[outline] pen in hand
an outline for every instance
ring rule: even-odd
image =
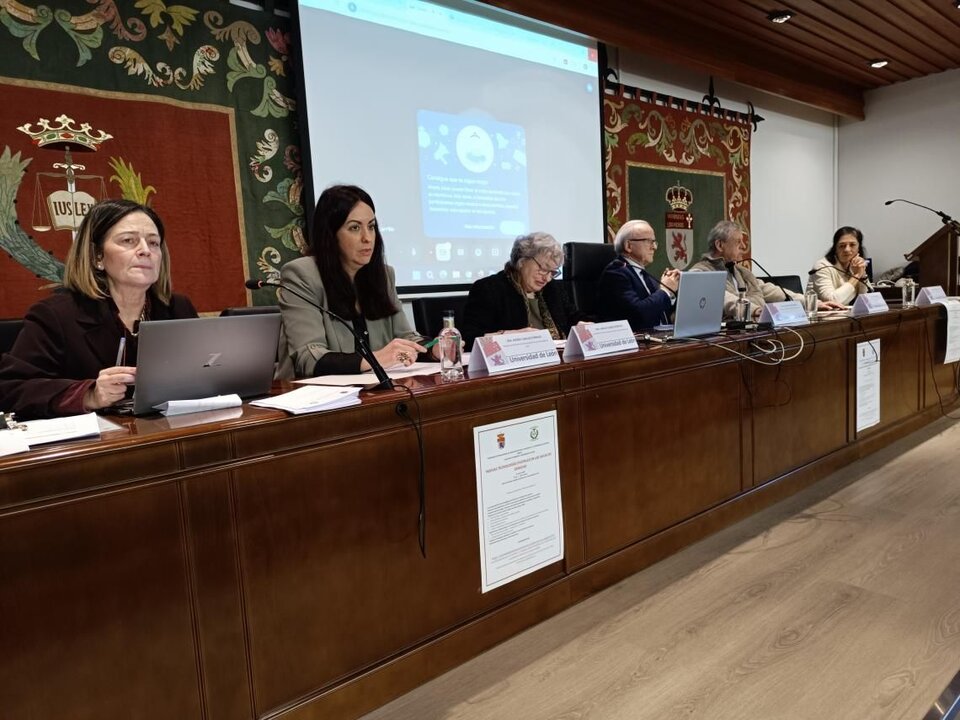
[[[121,366],[121,364],[124,360],[125,355],[126,335],[120,338],[116,359],[115,366]]]
[[[425,349],[429,349],[436,345],[439,340],[439,338],[435,338],[427,342],[422,345]]]

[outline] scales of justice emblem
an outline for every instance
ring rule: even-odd
[[[37,126],[27,123],[16,128],[30,136],[36,147],[64,152],[63,161],[51,164],[55,172],[36,172],[31,222],[34,231],[69,230],[74,236],[83,218],[94,204],[107,195],[103,176],[77,174],[87,169],[85,165],[74,162],[73,152],[96,152],[102,142],[114,138],[110,134],[100,130],[93,130],[88,122],[75,127],[73,118],[61,113],[52,123],[47,118],[39,118]]]
[[[694,245],[693,230],[693,215],[688,211],[693,202],[693,195],[691,190],[682,186],[678,180],[677,184],[668,188],[665,194],[665,199],[670,208],[665,214],[665,228],[666,252],[669,261],[674,268],[682,270],[691,264]]]

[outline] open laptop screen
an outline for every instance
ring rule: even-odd
[[[715,334],[721,330],[724,295],[727,273],[720,271],[708,271],[704,272],[681,272],[676,305],[673,338],[683,338]]]
[[[132,411],[138,415],[154,412],[155,405],[168,401],[194,399],[234,393],[244,397],[267,394],[271,387],[277,350],[281,317],[278,313],[253,315],[200,318],[144,322],[139,325],[137,377]]]

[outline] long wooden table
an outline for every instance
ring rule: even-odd
[[[136,419],[96,441],[63,444],[0,460],[0,714],[5,720],[137,718],[229,720],[278,717],[294,720],[356,717],[597,591],[928,423],[957,400],[956,367],[939,365],[945,334],[941,308],[927,308],[821,323],[799,331],[805,345],[799,358],[776,367],[758,366],[715,346],[696,343],[645,348],[637,353],[443,385],[435,375],[408,381],[412,396],[400,391],[366,396],[361,406],[299,417],[245,406],[236,416]],[[558,413],[566,559],[481,595],[472,427],[550,410]],[[855,419],[855,347],[865,340],[880,339],[882,391],[880,424],[858,434]],[[416,435],[397,407],[422,420],[427,494],[427,557],[421,557],[417,540],[419,454]],[[726,348],[757,356],[753,341],[772,338],[763,334],[723,339]],[[797,335],[780,332],[788,351],[799,346]]]

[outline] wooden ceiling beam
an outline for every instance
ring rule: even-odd
[[[835,78],[817,69],[800,64],[767,48],[752,46],[718,28],[689,24],[680,26],[667,20],[660,3],[661,12],[653,12],[630,0],[606,0],[601,4],[582,4],[573,0],[482,0],[487,4],[575,31],[614,46],[655,57],[851,118],[864,119],[863,91],[861,87]]]

